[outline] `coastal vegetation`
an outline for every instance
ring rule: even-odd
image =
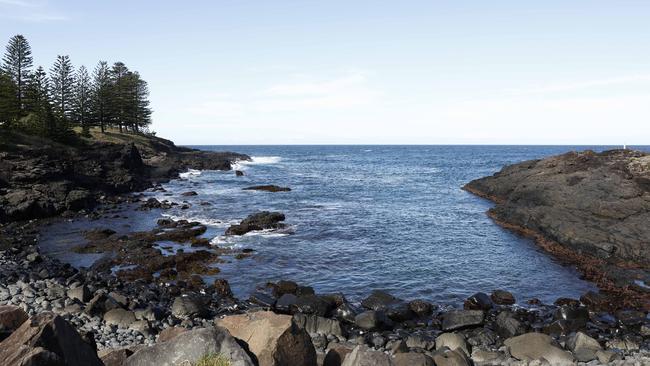
[[[9,40],[0,70],[0,132],[12,131],[51,138],[57,140],[68,140],[76,136],[75,127],[84,136],[89,137],[91,127],[98,127],[103,134],[109,128],[115,128],[122,132],[138,133],[149,132],[152,111],[150,107],[148,85],[138,72],[130,69],[122,62],[116,62],[111,65],[105,61],[99,61],[91,73],[83,64],[75,69],[69,55],[58,55],[48,73],[43,66],[34,67],[31,46],[23,35],[17,34]]]

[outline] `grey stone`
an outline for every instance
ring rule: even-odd
[[[470,366],[471,362],[467,356],[462,349],[450,350],[446,348],[442,348],[434,353],[433,358],[436,366]]]
[[[181,318],[202,317],[206,315],[206,310],[204,305],[201,300],[191,296],[181,296],[175,298],[172,307],[171,311],[174,316]]]
[[[377,328],[379,324],[379,320],[375,311],[369,310],[358,314],[355,318],[355,324],[362,329],[369,330]]]
[[[587,362],[598,358],[596,352],[602,350],[602,348],[598,341],[582,332],[578,332],[569,337],[567,341],[567,348],[571,350],[574,354],[577,360],[583,362]]]
[[[136,320],[134,313],[131,311],[117,308],[119,309],[113,309],[105,313],[103,318],[107,325],[115,325],[121,328],[128,328],[131,324],[135,322]]]
[[[314,315],[299,314],[295,314],[293,317],[295,323],[299,326],[305,329],[309,334],[317,333],[326,335],[330,335],[343,336],[343,331],[339,321],[318,316]]]
[[[442,328],[445,331],[450,331],[465,328],[482,325],[484,321],[484,312],[480,310],[453,310],[447,312],[443,314]]]
[[[67,293],[68,298],[72,299],[76,299],[84,303],[88,302],[91,298],[91,294],[87,286],[83,285],[77,287],[69,289]]]
[[[197,329],[183,333],[166,342],[157,344],[151,347],[144,348],[136,352],[126,360],[125,366],[148,366],[152,365],[161,366],[174,366],[179,365],[183,362],[194,364],[203,356],[209,354],[220,354],[230,361],[231,366],[253,366],[254,364],[248,355],[226,329],[218,327],[213,328],[207,328]]]
[[[394,355],[393,360],[393,364],[396,366],[434,366],[434,362],[432,358],[424,354],[420,353],[409,352],[407,353],[401,353]]]
[[[441,348],[446,347],[451,350],[462,349],[466,354],[470,354],[470,350],[464,336],[460,334],[456,333],[444,333],[436,338],[435,343],[436,350],[443,349]]]
[[[507,339],[504,343],[511,355],[518,360],[545,360],[554,365],[573,365],[573,357],[570,352],[565,351],[554,345],[551,337],[545,334],[537,333],[527,333],[519,336]]]
[[[353,351],[346,356],[341,366],[393,366],[394,364],[389,356],[382,352],[373,350],[368,347],[363,345],[359,345],[354,348]]]

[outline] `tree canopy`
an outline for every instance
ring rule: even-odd
[[[23,35],[15,35],[9,40],[0,70],[0,128],[57,138],[71,135],[72,127],[80,127],[83,135],[87,135],[90,128],[97,125],[103,133],[109,127],[119,128],[121,132],[141,133],[148,132],[152,111],[150,107],[148,86],[137,71],[132,71],[122,62],[116,62],[111,66],[105,61],[99,61],[91,75],[84,65],[75,70],[69,55],[58,55],[48,74],[41,65],[34,71],[30,45]]]

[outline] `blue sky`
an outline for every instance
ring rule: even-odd
[[[158,134],[185,144],[384,143],[444,144],[455,143],[530,144],[650,144],[650,1],[362,1],[80,1],[0,0],[0,41],[20,32],[31,41],[35,62],[49,68],[57,54],[69,54],[74,64],[93,68],[98,60],[121,61],[139,72],[150,84],[154,126]]]

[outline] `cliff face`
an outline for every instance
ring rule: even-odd
[[[639,291],[648,293],[650,261],[650,154],[627,150],[613,150],[600,153],[590,151],[569,153],[540,160],[528,161],[508,166],[492,176],[475,180],[467,184],[464,189],[495,202],[496,206],[487,213],[496,221],[505,227],[536,238],[538,243],[547,250],[570,262],[577,263],[590,280],[600,276],[607,279],[608,286],[614,283],[618,286],[634,288]]]
[[[237,160],[249,160],[249,156],[233,153],[205,152],[175,146],[171,141],[151,136],[109,133],[98,135],[93,139],[79,139],[72,145],[65,145],[45,139],[18,134],[7,134],[0,136],[0,222],[49,217],[68,211],[76,211],[90,208],[96,204],[99,197],[144,190],[156,182],[177,177],[179,172],[191,168],[198,169],[231,170],[231,163]]]

